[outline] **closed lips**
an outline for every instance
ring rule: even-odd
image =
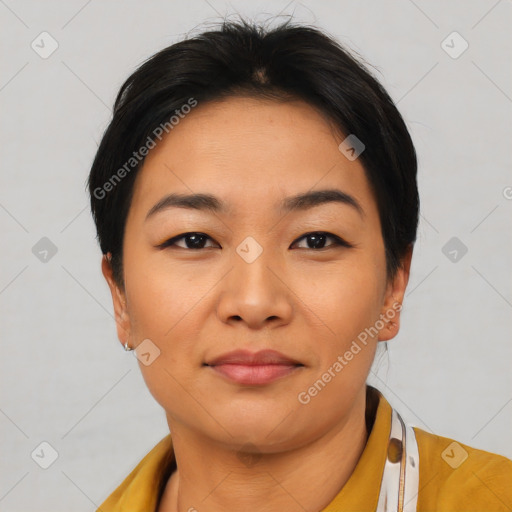
[[[255,353],[245,350],[237,350],[232,352],[226,353],[219,356],[206,362],[205,365],[210,366],[215,366],[228,364],[237,365],[253,366],[272,365],[303,366],[303,364],[296,360],[273,350],[263,350]]]

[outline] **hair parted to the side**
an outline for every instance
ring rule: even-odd
[[[102,253],[111,253],[115,280],[123,288],[122,248],[125,224],[132,197],[134,180],[144,160],[137,151],[152,141],[161,126],[168,126],[171,118],[185,112],[185,105],[200,104],[239,95],[279,101],[300,99],[315,107],[340,134],[353,134],[365,144],[365,151],[359,156],[377,201],[385,247],[388,277],[393,277],[407,250],[415,242],[419,211],[416,151],[403,119],[386,91],[359,60],[334,39],[317,28],[288,21],[270,29],[242,19],[238,22],[223,21],[218,28],[206,31],[165,48],[148,59],[123,83],[115,101],[112,119],[104,134],[93,162],[88,181],[92,212]]]

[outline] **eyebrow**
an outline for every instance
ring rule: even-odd
[[[278,206],[282,212],[304,211],[323,204],[332,203],[336,203],[350,206],[357,211],[360,216],[364,218],[364,211],[360,204],[354,197],[349,194],[337,189],[327,189],[316,191],[310,191],[285,198]],[[228,209],[225,203],[214,195],[202,193],[190,194],[185,194],[171,193],[160,200],[149,210],[146,216],[146,221],[157,213],[172,208],[176,208],[193,209],[203,211],[210,211],[213,213],[226,213]]]

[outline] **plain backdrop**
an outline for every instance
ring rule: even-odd
[[[0,79],[1,139],[0,225],[1,229],[0,307],[1,316],[0,475],[0,511],[94,511],[150,449],[169,432],[164,414],[145,387],[136,358],[122,350],[116,335],[109,292],[100,271],[100,255],[84,185],[98,144],[110,118],[113,102],[120,85],[142,61],[160,49],[238,13],[259,21],[276,15],[316,25],[364,56],[399,107],[411,132],[418,153],[421,219],[400,331],[370,378],[409,423],[469,445],[512,457],[512,314],[512,177],[511,173],[512,51],[511,39],[512,3],[504,0],[280,1],[113,1],[88,0],[56,1],[0,0],[2,64]],[[47,470],[39,466],[56,458]]]

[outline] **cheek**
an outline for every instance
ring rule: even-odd
[[[323,324],[317,329],[318,335],[311,333],[317,341],[312,349],[316,352],[316,363],[310,378],[300,391],[300,402],[312,417],[325,416],[325,409],[329,408],[332,422],[339,421],[365,383],[375,355],[377,340],[373,330],[380,313],[383,276],[378,266],[373,265],[362,256],[337,268],[327,276],[317,276],[312,286],[305,281],[298,288],[305,305],[302,315],[309,315],[308,325],[312,327],[313,317],[317,317]]]
[[[306,276],[295,279],[293,289],[297,296],[304,304],[306,313],[308,308],[313,312],[341,339],[346,341],[370,324],[374,323],[380,312],[383,283],[383,276],[378,266],[372,264],[364,255],[358,256],[335,266],[328,272],[322,271],[310,273]]]
[[[185,389],[189,387],[188,379],[202,362],[197,351],[197,341],[200,336],[199,327],[202,321],[198,316],[200,309],[199,299],[204,296],[211,287],[208,283],[197,283],[183,273],[165,271],[154,266],[127,267],[126,273],[128,277],[126,285],[133,342],[136,347],[142,340],[149,339],[158,349],[158,356],[148,365],[139,360],[139,368],[148,389],[156,401],[167,411],[171,410],[179,414],[188,414],[194,409],[194,405]]]
[[[187,325],[188,316],[192,313],[199,300],[206,295],[212,286],[211,279],[199,279],[196,273],[178,266],[173,268],[165,264],[165,259],[160,258],[155,262],[155,258],[140,256],[134,254],[126,257],[125,271],[126,279],[126,286],[131,324],[135,336],[142,336],[158,340],[165,345],[168,340],[172,340],[175,333]]]
[[[171,377],[177,377],[180,382],[202,364],[202,354],[198,349],[197,341],[201,339],[201,330],[207,321],[208,314],[211,310],[212,290],[219,279],[219,272],[212,272],[202,275],[197,269],[185,268],[181,265],[170,266],[164,257],[155,263],[155,259],[133,252],[126,255],[125,263],[126,291],[128,302],[128,310],[133,345],[137,346],[142,340],[149,339],[157,346],[160,353],[154,364],[149,366],[139,365],[150,390],[157,400],[162,388],[169,390],[169,385],[175,387],[176,383]]]

